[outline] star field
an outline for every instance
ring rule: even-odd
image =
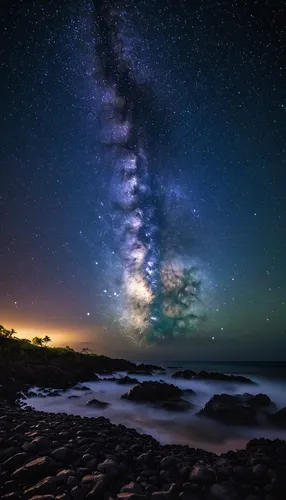
[[[149,2],[143,0],[126,4],[127,50],[132,52],[135,73],[150,86],[160,121],[150,113],[154,155],[150,163],[164,197],[165,242],[168,247],[199,261],[206,289],[207,319],[201,327],[200,335],[206,339],[206,357],[217,341],[231,353],[232,344],[243,339],[250,350],[256,351],[257,340],[265,340],[264,357],[269,344],[275,355],[285,343],[286,259],[285,143],[286,82],[284,6],[282,2],[180,2],[174,7],[168,1]],[[116,316],[121,306],[121,286],[117,278],[120,265],[114,234],[115,215],[112,209],[110,186],[112,171],[104,153],[98,116],[102,95],[95,73],[96,69],[93,5],[87,2],[80,6],[71,0],[67,2],[6,2],[2,8],[1,79],[2,84],[0,173],[1,289],[0,304],[1,322],[18,323],[86,326],[92,330],[97,325],[105,325],[105,350],[109,349],[109,327],[116,324]]]

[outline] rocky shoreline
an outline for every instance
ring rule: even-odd
[[[84,393],[89,388],[79,383],[89,380],[94,382],[108,380],[120,385],[134,385],[122,398],[141,404],[155,404],[166,410],[186,411],[191,404],[183,399],[186,392],[192,397],[195,392],[191,389],[183,390],[174,385],[156,381],[140,382],[130,375],[161,373],[165,370],[161,367],[108,358],[104,356],[86,355],[65,350],[35,348],[11,339],[2,340],[0,362],[0,498],[4,500],[81,500],[85,499],[112,500],[285,500],[286,441],[261,439],[252,439],[243,450],[225,453],[219,456],[207,451],[180,445],[162,445],[152,437],[121,425],[114,425],[105,417],[92,418],[60,413],[38,412],[23,403],[23,398],[32,396],[31,387],[36,386],[42,388],[39,397],[59,396],[72,387]],[[250,395],[245,393],[241,395],[215,395],[201,411],[204,418],[226,419],[228,424],[245,422],[259,425],[259,418],[272,419],[271,424],[285,429],[285,408],[277,412],[270,399],[264,394]],[[241,377],[216,373],[184,371],[173,374],[173,379],[202,379],[215,383],[220,380],[245,384],[253,384],[251,380]],[[100,408],[109,404],[92,398],[86,403]],[[121,372],[120,378],[114,376],[114,372]]]
[[[250,441],[244,450],[218,455],[202,450],[178,445],[161,445],[151,436],[140,434],[133,430],[120,425],[111,424],[105,417],[91,418],[69,415],[38,412],[28,408],[24,410],[17,405],[3,400],[0,405],[0,499],[18,500],[79,500],[88,499],[107,500],[111,499],[134,500],[271,500],[285,500],[286,442],[277,440],[271,441],[262,439]]]

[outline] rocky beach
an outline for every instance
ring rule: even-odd
[[[207,421],[216,433],[216,425],[225,425],[230,429],[251,427],[263,436],[265,428],[271,429],[274,435],[285,435],[285,408],[280,407],[266,394],[261,393],[257,381],[241,375],[179,369],[133,363],[128,361],[49,348],[36,348],[12,339],[1,339],[0,442],[0,499],[47,500],[115,499],[130,500],[285,500],[286,442],[281,439],[250,439],[242,449],[217,453],[185,444],[165,444],[143,430],[139,432],[130,425],[123,425],[123,419],[115,404],[110,399],[109,388],[115,388],[121,405],[134,405],[141,414],[148,408],[153,412],[168,416],[180,428],[180,418]],[[198,405],[197,392],[202,383],[209,384],[225,384],[229,394],[217,393],[205,399],[205,404]],[[68,411],[64,411],[66,401],[80,406],[70,406]],[[107,384],[105,392],[96,391],[95,387],[101,387]],[[234,386],[242,389],[240,394],[233,390]],[[42,404],[46,411],[37,411]],[[53,405],[57,401],[58,412]],[[107,418],[114,405],[113,413]]]

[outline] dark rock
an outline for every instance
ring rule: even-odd
[[[225,424],[236,425],[259,425],[259,420],[260,412],[268,406],[274,405],[268,397],[268,396],[261,394],[254,396],[249,394],[237,395],[232,396],[225,394],[214,395],[205,406],[198,414],[224,422]]]
[[[83,477],[81,482],[82,482],[83,485],[91,485],[95,486],[97,484],[101,481],[105,481],[106,483],[107,476],[103,475],[105,474],[90,474]]]
[[[110,459],[106,459],[105,461],[101,463],[97,466],[97,470],[102,473],[107,475],[108,476],[112,476],[110,477],[116,476],[119,474],[120,470],[118,466],[114,461]]]
[[[272,425],[282,428],[286,428],[286,406],[275,413],[271,415],[269,415],[269,423]]]
[[[168,491],[156,491],[152,493],[152,500],[170,500],[170,492]]]
[[[134,482],[132,482],[124,486],[120,489],[120,493],[128,493],[143,494],[144,491],[142,486],[141,485],[141,484]]]
[[[195,377],[197,373],[192,370],[182,370],[175,372],[172,376],[172,378],[176,378],[191,379]]]
[[[167,401],[160,403],[160,408],[161,408],[168,411],[183,411],[194,408],[194,405],[187,401],[183,399],[179,398],[180,399]]]
[[[46,494],[48,495],[36,495],[32,497],[29,498],[29,500],[54,500],[55,498],[55,496],[51,494]]]
[[[40,494],[50,493],[54,491],[59,483],[59,479],[58,476],[48,476],[50,477],[46,477],[40,481],[32,487],[28,489],[24,492],[27,497],[35,495]]]
[[[56,496],[55,499],[56,500],[70,500],[70,496],[66,493],[62,493],[62,494]]]
[[[66,482],[68,487],[71,489],[76,486],[78,486],[80,482],[79,478],[75,476],[70,476],[68,477]]]
[[[216,372],[212,372],[200,371],[195,377],[195,379],[202,380],[224,381],[228,382],[232,382],[248,384],[255,384],[252,380],[246,377],[238,375],[229,375],[221,373]]]
[[[70,469],[64,469],[58,472],[56,477],[58,477],[60,482],[67,482],[70,477],[73,477],[77,475],[75,471]]]
[[[31,478],[36,478],[38,479],[42,477],[46,476],[50,473],[55,471],[58,467],[57,462],[48,456],[43,456],[45,457],[40,457],[26,464],[12,473],[11,477],[18,480],[22,481],[28,480]]]
[[[29,460],[30,456],[28,453],[22,452],[23,453],[18,453],[6,460],[2,465],[5,469],[10,470],[14,470],[22,465]]]
[[[2,462],[15,455],[18,451],[18,450],[14,445],[13,447],[9,447],[1,450],[0,453],[0,462]]]
[[[91,406],[93,406],[99,408],[104,408],[110,405],[109,404],[109,403],[101,401],[96,399],[93,399],[86,402],[86,405]]]
[[[176,467],[176,462],[177,462],[175,457],[173,456],[167,456],[163,458],[160,463],[160,468],[166,470],[166,469],[170,469],[174,468],[175,465]]]
[[[211,483],[215,482],[216,478],[215,472],[210,468],[204,465],[195,465],[192,470],[189,477],[190,481],[198,483]]]
[[[75,486],[71,491],[71,496],[73,500],[83,500],[85,499],[85,495],[83,491],[79,486]]]
[[[221,484],[213,484],[209,487],[208,492],[209,496],[215,500],[236,500],[238,497],[238,495],[233,488],[228,487],[227,485]]]
[[[125,492],[127,493],[120,493],[117,495],[117,499],[120,500],[148,500],[148,496],[143,494],[139,494],[131,493]]]
[[[14,480],[9,480],[4,483],[2,487],[2,491],[5,493],[8,493],[17,491],[18,487],[18,482]]]
[[[199,500],[202,498],[195,493],[188,491],[184,491],[180,493],[178,497],[179,500]]]
[[[266,478],[267,480],[267,477],[265,476],[268,472],[269,468],[264,464],[256,464],[256,465],[252,467],[252,472],[253,476],[257,479]]]
[[[5,494],[2,496],[1,497],[2,500],[18,500],[19,498],[18,494],[15,492],[11,492],[6,494]]]
[[[126,377],[122,377],[119,379],[117,379],[117,384],[123,385],[128,384],[140,384],[140,383],[136,378],[132,378],[128,376],[124,376]]]
[[[60,447],[51,452],[51,457],[57,461],[65,461],[70,454],[71,454],[71,450],[69,448],[65,447]]]
[[[177,399],[182,395],[183,391],[177,387],[171,384],[156,382],[148,381],[135,386],[127,393],[121,396],[125,399],[133,401],[142,402],[155,402],[168,400],[173,399]]]

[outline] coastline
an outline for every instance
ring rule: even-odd
[[[99,386],[103,383],[120,388],[124,405],[137,404],[140,412],[144,405],[154,405],[154,411],[174,415],[174,421],[180,427],[180,415],[188,415],[196,392],[188,386],[203,383],[209,386],[225,383],[229,390],[237,383],[251,394],[229,395],[217,404],[215,395],[201,409],[214,425],[217,419],[225,418],[230,425],[239,417],[242,425],[251,422],[259,427],[259,418],[272,418],[279,413],[268,396],[259,392],[259,385],[243,376],[201,371],[197,373],[191,370],[173,371],[167,383],[158,378],[167,376],[165,368],[156,365],[132,363],[128,361],[58,349],[28,347],[17,340],[7,339],[1,342],[0,371],[0,497],[7,500],[81,500],[86,499],[111,500],[285,500],[286,440],[251,439],[243,449],[217,454],[200,447],[176,444],[163,444],[147,433],[140,433],[130,426],[113,423],[103,416],[110,403],[94,398],[86,402],[90,388],[83,385],[84,381]],[[33,398],[49,403],[52,397],[60,402],[63,395],[77,399],[83,397],[94,416],[75,415],[62,412],[37,411],[27,405]],[[39,395],[30,389],[39,386]]]

